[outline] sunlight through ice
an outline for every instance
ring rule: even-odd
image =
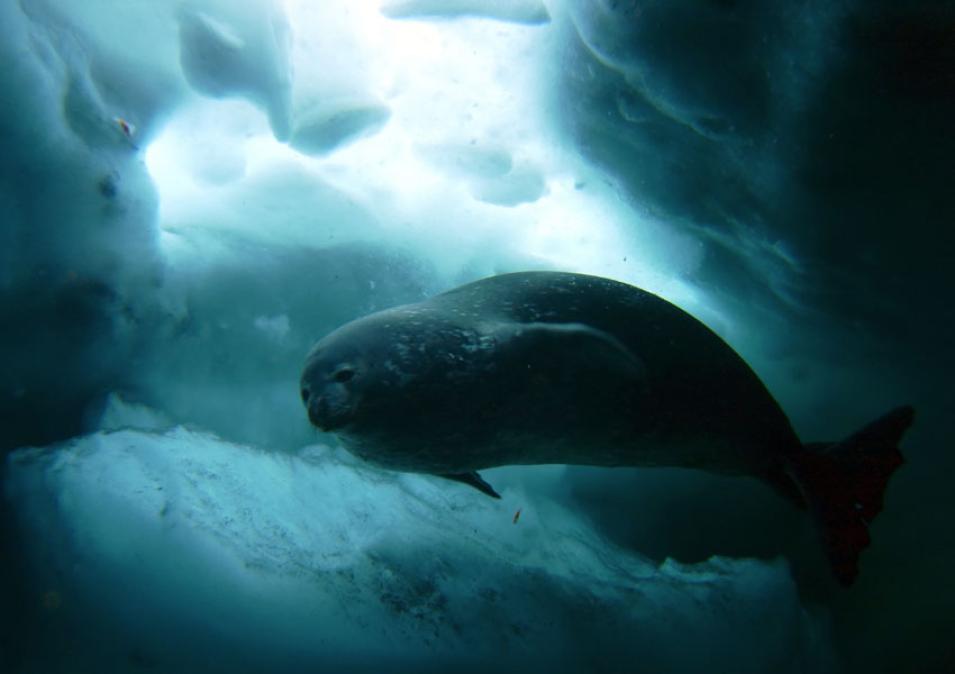
[[[468,268],[481,275],[520,268],[554,268],[598,274],[640,285],[693,311],[701,299],[680,277],[700,263],[697,246],[671,233],[623,199],[598,168],[588,165],[562,136],[555,87],[559,87],[558,22],[527,26],[479,18],[434,21],[389,19],[379,12],[377,1],[284,2],[291,30],[292,134],[288,146],[273,139],[265,114],[246,101],[194,98],[183,104],[147,153],[147,163],[160,192],[162,225],[167,232],[192,227],[233,229],[269,241],[308,246],[373,241],[415,251],[446,277],[455,278]],[[248,207],[259,198],[271,200],[269,208]],[[321,214],[350,212],[337,219]]]

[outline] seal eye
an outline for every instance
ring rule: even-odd
[[[303,387],[300,392],[302,401],[307,405],[308,403],[310,393],[308,389]]]
[[[343,368],[335,373],[333,376],[333,380],[338,383],[343,383],[348,381],[352,379],[355,375],[355,371],[347,368]]]

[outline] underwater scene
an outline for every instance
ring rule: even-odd
[[[955,2],[946,0],[144,0],[7,0],[0,4],[0,654],[0,672],[15,674],[687,673],[874,674],[955,672],[955,489],[955,303]]]

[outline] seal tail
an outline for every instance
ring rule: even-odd
[[[884,492],[891,475],[905,461],[897,446],[914,419],[914,408],[904,405],[889,412],[843,441],[834,443],[810,443],[788,456],[787,472],[799,487],[812,514],[827,551],[833,574],[842,585],[850,586],[857,576],[859,556],[870,543],[868,526],[882,509]]]

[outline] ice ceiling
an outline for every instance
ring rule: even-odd
[[[652,671],[926,671],[949,664],[941,639],[953,602],[934,582],[950,558],[951,534],[927,528],[951,507],[944,483],[955,403],[943,373],[952,371],[953,317],[943,291],[952,290],[951,178],[955,12],[947,2],[829,2],[533,0],[90,0],[21,0],[0,6],[0,209],[1,447],[14,451],[6,467],[4,524],[22,533],[4,537],[4,592],[12,624],[0,644],[11,667],[178,671],[469,670],[548,666],[555,671],[630,671],[637,661]],[[833,597],[804,520],[760,486],[676,471],[603,471],[563,467],[499,469],[494,481],[506,498],[498,505],[424,477],[388,475],[355,463],[308,427],[296,393],[299,368],[309,343],[348,319],[488,275],[522,269],[562,269],[618,278],[658,293],[709,323],[751,362],[807,439],[841,437],[897,403],[912,402],[920,410],[906,470],[893,485],[858,587]]]
[[[496,21],[397,21],[396,17],[429,15],[412,3],[393,3],[380,12],[375,3],[291,3],[284,5],[296,37],[246,100],[193,97],[177,109],[147,151],[146,164],[159,189],[165,249],[175,255],[176,233],[188,227],[227,228],[257,240],[288,245],[310,246],[377,241],[413,249],[443,274],[453,277],[472,264],[472,274],[490,272],[489,261],[511,258],[510,265],[553,266],[604,271],[687,299],[694,295],[672,271],[682,265],[693,266],[695,245],[666,233],[652,218],[621,202],[555,126],[552,82],[559,73],[560,36],[542,3],[530,3],[518,12],[506,2],[486,10],[494,19],[524,19],[533,25]],[[205,19],[195,44],[183,44],[181,57],[189,83],[216,78],[212,93],[222,93],[219,80],[249,61],[268,62],[253,45],[274,42],[286,46],[288,26],[274,24],[240,37]],[[217,60],[203,58],[211,41],[236,48]],[[469,13],[465,4],[451,15]]]

